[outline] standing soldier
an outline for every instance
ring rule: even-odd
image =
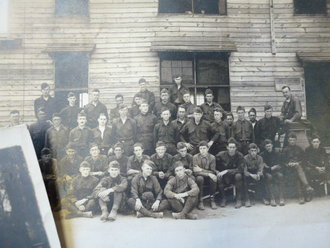
[[[138,174],[133,178],[131,188],[131,195],[132,197],[128,200],[128,204],[132,209],[136,211],[137,217],[144,217],[163,218],[163,211],[168,210],[168,201],[163,198],[163,191],[156,177],[152,175],[152,173],[154,166],[153,162],[149,160],[145,160],[143,163],[141,168],[142,172]]]
[[[168,153],[172,155],[176,154],[176,145],[178,138],[178,131],[175,127],[170,121],[170,115],[171,117],[170,110],[168,109],[162,109],[161,112],[162,110],[161,116],[162,120],[155,125],[154,130],[154,142],[162,141],[165,143]]]
[[[187,90],[183,92],[183,99],[184,103],[181,105],[185,108],[187,117],[190,118],[192,118],[194,114],[194,110],[196,107],[196,105],[192,103],[191,102],[191,95],[189,90]]]
[[[41,85],[41,89],[42,95],[34,101],[34,110],[36,118],[38,119],[38,111],[41,107],[44,110],[45,114],[45,120],[51,120],[53,113],[57,112],[56,111],[56,103],[54,98],[50,96],[50,87],[48,83],[42,83]]]
[[[100,114],[100,113],[104,113],[108,120],[108,113],[107,108],[103,103],[99,101],[100,95],[100,90],[98,89],[93,89],[92,92],[92,101],[86,105],[85,104],[84,110],[87,116],[87,124],[90,128],[94,128],[97,127],[98,123],[97,120]]]
[[[215,204],[214,196],[216,192],[217,186],[216,163],[215,155],[214,156],[208,152],[209,149],[206,141],[201,141],[198,146],[200,153],[193,156],[193,170],[196,177],[196,181],[199,188],[199,198],[198,209],[205,210],[203,200],[204,186],[208,186],[210,193],[210,203],[212,209],[217,209],[216,202]]]
[[[89,149],[89,145],[92,141],[93,139],[93,135],[92,130],[85,124],[87,124],[87,120],[86,115],[82,110],[78,115],[78,116],[77,120],[78,126],[70,131],[69,136],[69,141],[77,152],[79,156],[83,157],[87,156]]]
[[[64,155],[65,151],[64,150],[68,142],[69,130],[61,124],[61,118],[59,114],[55,113],[56,114],[53,114],[52,120],[53,126],[48,129],[46,133],[45,142],[45,147],[49,148],[52,150],[53,156],[54,158],[61,159]]]
[[[154,128],[157,122],[157,117],[153,114],[149,112],[149,106],[147,102],[143,101],[140,106],[140,114],[137,116],[135,118],[137,129],[137,141],[143,144],[145,152],[145,154],[150,155],[152,155],[154,151],[154,139],[153,134]]]
[[[300,100],[298,98],[294,97],[289,86],[283,86],[282,89],[283,96],[285,97],[285,101],[283,103],[281,110],[281,115],[280,117],[282,121],[286,124],[290,124],[293,122],[299,121],[301,119],[302,115],[302,109]]]
[[[147,87],[147,81],[143,78],[142,77],[139,81],[140,90],[141,91],[137,92],[141,94],[141,98],[145,99],[148,102],[150,110],[152,110],[154,108],[155,104],[155,97],[154,93],[148,90]]]
[[[198,153],[198,144],[202,141],[207,141],[209,147],[212,146],[215,135],[214,134],[210,140],[210,137],[212,133],[212,128],[210,123],[202,119],[203,114],[201,109],[197,106],[194,111],[194,118],[188,121],[182,128],[180,132],[180,138],[182,142],[185,142],[188,149],[192,155]]]
[[[20,124],[20,112],[17,110],[14,110],[10,111],[10,122],[7,126],[7,127],[11,127],[16,126]]]
[[[226,135],[226,139],[229,140],[229,139],[234,137],[234,115],[230,112],[228,113],[226,113],[226,115],[224,123]]]
[[[177,131],[179,133],[182,127],[188,122],[188,118],[186,116],[186,112],[185,108],[181,105],[179,105],[178,108],[177,115],[177,119],[173,120],[172,123]]]
[[[257,118],[256,120],[257,113],[255,108],[251,108],[248,112],[248,116],[249,120],[251,123],[253,127],[253,130],[255,136],[255,132],[256,126],[258,122]],[[253,141],[255,142],[255,138]]]
[[[120,118],[119,117],[119,110],[120,106],[124,104],[124,98],[122,94],[118,94],[115,96],[116,106],[116,107],[112,109],[110,109],[110,122],[112,123],[114,119]]]
[[[63,108],[60,112],[60,117],[61,115],[63,125],[69,129],[70,130],[71,130],[77,126],[77,119],[78,113],[82,110],[76,104],[76,97],[74,93],[72,92],[71,91],[68,95],[67,99],[69,103],[69,105]]]
[[[164,193],[168,200],[170,206],[173,211],[172,216],[176,219],[197,219],[197,215],[191,213],[197,203],[198,199],[199,189],[197,185],[194,180],[185,173],[185,169],[183,165],[179,160],[174,165],[175,177],[171,178],[168,182],[164,190]]]
[[[112,133],[111,135],[113,139],[113,143],[117,143],[118,142],[122,143],[123,146],[125,151],[125,155],[129,156],[133,154],[133,146],[135,142],[136,138],[137,130],[136,123],[134,119],[128,117],[128,109],[126,105],[121,105],[119,109],[119,112],[120,118],[117,119],[113,121],[112,129]]]
[[[112,136],[111,138],[112,131],[110,127],[108,126],[107,125],[107,117],[104,113],[100,113],[100,114],[97,120],[98,122],[98,127],[92,129],[93,135],[93,142],[95,142],[99,147],[102,155],[108,155],[108,152],[112,143]]]
[[[214,111],[214,120],[211,124],[212,130],[214,137],[214,142],[210,149],[210,153],[214,155],[218,154],[221,151],[225,151],[226,149],[227,142],[225,125],[223,121],[222,120],[222,113],[221,109],[217,108],[215,108]]]
[[[139,91],[135,96],[134,94],[132,105],[130,109],[129,110],[129,115],[131,118],[135,118],[136,116],[140,114],[140,106],[142,102],[142,101],[146,101],[146,100],[142,98],[142,94]]]
[[[178,106],[184,103],[183,98],[183,92],[187,90],[188,90],[182,83],[182,76],[180,75],[175,75],[173,78],[174,83],[173,83],[169,89],[170,99],[171,102]]]
[[[156,117],[160,119],[161,117],[161,110],[165,108],[169,109],[171,114],[172,119],[175,119],[176,117],[177,111],[176,107],[173,103],[169,102],[169,93],[167,89],[162,89],[160,93],[160,102],[157,102],[155,105],[153,112],[156,116]]]
[[[210,89],[206,89],[205,94],[205,99],[206,101],[200,106],[203,112],[203,118],[208,121],[210,122],[214,121],[214,110],[217,109],[218,109],[222,112],[220,113],[224,113],[224,111],[220,104],[217,103],[213,101],[214,99],[213,91]]]
[[[234,130],[234,136],[235,140],[240,144],[239,149],[245,156],[248,152],[249,148],[249,144],[253,142],[254,135],[253,132],[253,128],[252,123],[245,119],[245,108],[241,106],[238,106],[237,109],[238,120],[234,123],[233,132]]]

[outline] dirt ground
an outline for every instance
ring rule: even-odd
[[[98,215],[92,219],[80,218],[65,220],[57,223],[65,234],[66,247],[91,248],[114,248],[141,247],[146,248],[153,247],[157,248],[170,247],[176,248],[215,247],[245,248],[250,247],[256,248],[260,247],[273,248],[283,247],[298,248],[310,247],[321,248],[330,248],[330,197],[316,198],[311,202],[300,206],[296,200],[291,200],[283,207],[264,206],[260,202],[250,208],[235,209],[231,203],[225,208],[219,208],[213,211],[207,206],[206,211],[194,210],[199,216],[199,220],[174,220],[168,212],[163,219],[139,218],[119,215],[115,222],[101,222]]]

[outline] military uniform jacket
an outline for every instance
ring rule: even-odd
[[[92,128],[93,136],[93,142],[97,143],[100,149],[105,149],[108,151],[110,147],[113,142],[112,136],[112,131],[110,127],[106,126],[102,136],[101,130],[97,127],[93,129]]]
[[[246,163],[245,164],[245,171],[249,172],[253,174],[258,174],[256,175],[262,176],[263,175],[263,171],[264,163],[262,157],[258,155],[254,158],[249,154],[246,154],[244,158]]]
[[[263,159],[264,163],[269,167],[272,167],[276,165],[280,165],[281,161],[280,158],[280,154],[273,149],[271,152],[266,151],[268,150],[263,151],[260,155]],[[265,168],[263,169],[269,172],[269,170]]]
[[[209,104],[206,102],[200,106],[203,112],[203,118],[208,121],[210,122],[214,121],[214,109],[218,108],[220,109],[223,114],[224,112],[224,111],[220,104],[219,104],[215,102],[211,102],[213,103]]]
[[[80,165],[83,160],[83,158],[77,155],[76,154],[72,160],[67,156],[63,157],[59,162],[58,167],[59,175],[61,176],[68,175],[72,177],[73,176],[79,174],[79,171]]]
[[[152,110],[154,108],[155,104],[155,97],[154,93],[146,89],[146,90],[142,92],[143,91],[139,91],[139,94],[141,94],[142,98],[146,100],[148,102],[150,110]],[[136,93],[133,98],[134,99],[136,95]]]
[[[137,141],[142,143],[144,147],[145,150],[153,150],[154,141],[154,137],[153,134],[154,128],[157,122],[157,117],[151,113],[147,113],[146,115],[139,114],[139,115],[135,117],[136,124],[137,128]]]
[[[99,193],[104,190],[112,188],[116,193],[120,193],[124,192],[127,188],[128,184],[127,179],[123,177],[120,175],[116,176],[118,177],[113,178],[110,176],[102,178],[98,184],[95,188],[93,193],[93,197],[96,198],[97,198]]]
[[[224,146],[226,146],[226,142],[227,142],[225,126],[223,122],[220,122],[218,123],[214,121],[215,122],[211,123],[213,138],[211,139],[215,142]]]
[[[194,180],[190,177],[186,175],[181,179],[177,176],[174,177],[169,180],[165,187],[164,192],[165,196],[170,199],[173,198],[175,194],[183,193],[188,192],[186,193],[190,196],[197,196],[199,193],[199,189],[197,185]]]
[[[280,119],[277,117],[273,117],[273,116],[269,118],[267,118],[265,117],[259,120],[256,125],[255,128],[255,139],[257,144],[261,144],[265,139],[269,139],[273,141],[274,144],[276,132],[277,133],[279,131],[281,123],[280,124]]]
[[[45,140],[45,147],[47,147],[53,150],[54,151],[59,151],[64,150],[67,143],[68,143],[68,139],[69,131],[67,128],[62,125],[61,125],[58,131],[55,127],[51,127],[47,130]]]
[[[192,102],[186,102],[188,103],[183,103],[182,106],[184,107],[186,111],[186,115],[189,117],[191,114],[192,116],[196,107],[196,105],[191,103]]]
[[[93,194],[94,189],[97,185],[99,180],[95,177],[90,175],[86,177],[80,176],[82,175],[77,175],[72,181],[72,182],[68,191],[68,197],[73,203],[79,200],[84,199],[92,199],[93,197],[92,192]]]
[[[37,121],[39,122],[33,123],[29,126],[29,130],[31,137],[35,150],[37,157],[40,158],[40,154],[42,149],[45,147],[45,142],[46,134],[47,130],[52,126],[47,121],[43,122]]]
[[[175,104],[182,104],[183,102],[183,93],[189,89],[185,87],[185,86],[181,84],[181,86],[179,89],[176,83],[174,83],[170,86],[169,91],[170,97],[170,101]]]
[[[226,170],[227,170],[232,173],[242,173],[244,169],[245,165],[245,162],[244,157],[241,152],[236,151],[234,155],[232,156],[229,155],[228,151],[221,151],[216,155],[217,165],[216,167],[219,172]]]
[[[173,158],[170,154],[166,153],[164,155],[162,158],[159,157],[157,153],[156,153],[152,155],[150,159],[153,161],[156,167],[153,171],[155,173],[160,172],[164,172],[165,174],[165,178],[167,178],[172,175],[171,171]]]
[[[94,103],[87,103],[89,104],[85,105],[84,110],[87,116],[87,124],[90,128],[94,128],[98,126],[98,122],[97,120],[100,114],[100,113],[104,113],[109,120],[107,108],[104,104],[99,101],[98,101],[97,105],[92,104]]]
[[[78,113],[82,110],[77,106],[67,106],[61,110],[59,114],[60,114],[62,120],[62,124],[70,130],[74,128],[78,125],[77,122]]]
[[[247,120],[242,120],[244,121],[238,120],[233,124],[233,126],[234,138],[239,142],[246,141],[253,142],[254,138],[254,133],[252,123]]]
[[[212,134],[212,128],[210,123],[204,120],[201,120],[197,125],[195,121],[196,120],[191,120],[185,124],[182,128],[180,132],[180,137],[183,142],[187,143],[187,142],[195,146],[196,146],[202,141],[209,141]],[[213,134],[212,140],[215,136]]]
[[[113,155],[109,157],[109,163],[113,161],[117,161],[120,165],[120,174],[125,177],[127,176],[127,171],[128,157],[124,155],[123,155],[119,158],[118,158],[114,155]]]
[[[174,165],[175,162],[180,161],[183,163],[185,169],[188,169],[193,170],[193,156],[191,154],[187,153],[185,157],[183,157],[179,154],[177,154],[173,156],[173,160],[172,164]],[[174,168],[173,170],[173,176],[174,174]]]
[[[71,130],[69,136],[69,140],[76,149],[88,149],[89,144],[93,141],[93,134],[92,130],[88,127],[86,126],[83,128],[82,129],[77,126],[77,127]]]
[[[302,110],[301,103],[299,99],[293,96],[291,96],[289,100],[289,101],[284,100],[281,110],[281,115],[285,121],[285,119],[288,119],[292,121],[297,121],[301,119],[302,114]]]
[[[153,111],[153,112],[156,116],[156,117],[160,119],[161,117],[161,112],[163,108],[168,109],[169,109],[171,114],[171,118],[172,120],[176,118],[177,113],[177,109],[175,105],[174,104],[170,102],[164,103],[160,101],[156,103],[154,108]]]
[[[40,169],[42,174],[44,178],[48,177],[52,177],[52,178],[54,181],[57,175],[57,160],[55,159],[50,159],[48,163],[46,163],[40,159],[39,162]]]
[[[199,176],[199,175],[204,176],[208,176],[209,173],[214,174],[216,174],[217,173],[216,168],[216,161],[215,156],[209,153],[204,157],[199,153],[193,156],[193,166],[195,170],[195,167],[198,167],[203,170],[201,171],[197,171],[197,173],[194,169],[194,175]]]
[[[142,173],[135,175],[131,183],[131,194],[134,199],[136,199],[141,198],[143,193],[147,192],[151,192],[154,196],[156,200],[162,200],[163,191],[156,177],[152,175],[148,177],[145,179],[142,174]]]
[[[91,166],[91,172],[97,172],[101,171],[102,172],[106,172],[108,169],[108,157],[105,155],[100,154],[97,158],[98,159],[93,159],[92,156],[87,156],[84,160],[88,162]]]
[[[170,143],[175,145],[177,143],[178,135],[178,131],[172,123],[170,121],[166,126],[163,121],[161,121],[155,125],[154,132],[154,142],[162,141],[165,143]]]
[[[114,121],[112,127],[112,135],[114,142],[114,144],[118,142],[127,141],[131,141],[135,142],[136,138],[137,128],[136,123],[134,119],[128,117],[124,124],[120,118],[115,120]]]
[[[142,156],[141,160],[138,160],[135,155],[133,155],[129,157],[127,165],[127,171],[131,169],[136,170],[142,171],[141,170],[142,165],[145,160],[150,160],[150,157],[147,155],[142,155]]]
[[[320,148],[316,149],[311,146],[310,146],[306,148],[305,152],[305,156],[304,163],[305,161],[305,166],[310,168],[312,169],[316,167],[324,167],[329,168],[328,156],[324,148],[322,147],[318,147]]]
[[[34,103],[34,107],[35,117],[38,118],[37,114],[39,109],[40,108],[44,108],[44,109],[46,116],[46,120],[50,120],[52,119],[52,115],[56,112],[56,102],[54,98],[50,96],[48,97],[47,102],[43,97],[43,96],[38,97],[40,98],[35,99]]]
[[[291,162],[302,162],[304,158],[304,154],[303,149],[296,145],[292,146],[289,145],[283,149],[282,156],[282,162],[285,164],[287,164]]]

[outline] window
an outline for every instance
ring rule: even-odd
[[[159,0],[159,13],[180,13],[211,14],[216,14],[225,15],[226,13],[226,0]]]
[[[63,107],[67,105],[67,96],[69,92],[74,92],[77,97],[77,103],[82,107],[86,104],[87,98],[86,100],[88,89],[88,53],[84,52],[54,52],[55,68],[55,96],[57,103],[58,110],[62,109]]]
[[[178,74],[182,75],[184,85],[189,88],[194,97],[193,102],[199,105],[204,102],[204,93],[207,88],[213,89],[215,99],[225,110],[230,111],[230,93],[229,76],[228,53],[219,53],[207,52],[203,53],[167,52],[160,52],[160,70],[161,88],[167,88],[172,84],[174,76]]]
[[[0,0],[0,34],[3,33],[7,33],[8,31],[8,9],[9,11],[8,4],[8,0]]]
[[[326,14],[327,12],[327,0],[312,0],[314,1],[308,0],[294,0],[294,10],[295,14]]]
[[[56,15],[88,15],[89,10],[88,9],[88,0],[56,0],[56,4],[55,11]]]

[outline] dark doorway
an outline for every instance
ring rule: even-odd
[[[305,81],[307,108],[307,117],[312,123],[318,132],[321,137],[324,146],[330,146],[330,86],[330,62],[325,63],[306,63],[304,67],[305,71]]]

